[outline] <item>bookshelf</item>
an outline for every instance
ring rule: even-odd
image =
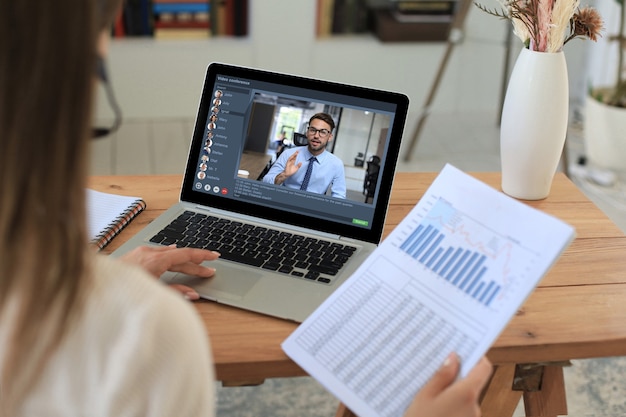
[[[409,95],[412,104],[405,134],[410,135],[446,46],[444,42],[381,42],[372,31],[363,34],[317,38],[316,33],[316,17],[317,0],[264,0],[260,2],[249,1],[249,33],[247,37],[215,36],[205,39],[171,40],[156,40],[152,37],[113,38],[107,62],[111,80],[123,113],[123,129],[128,122],[139,120],[194,120],[207,64],[212,61],[248,66],[402,92]],[[508,24],[473,8],[467,17],[466,35],[453,54],[433,105],[433,112],[462,111],[493,111],[495,121],[499,100],[504,41]],[[113,119],[103,93],[98,99],[96,118],[103,123]],[[582,68],[581,59],[574,59],[578,50],[585,49],[581,41],[568,50],[570,68]],[[573,72],[570,78],[572,83],[577,82]]]
[[[453,20],[458,8],[459,0],[316,0],[316,37],[323,38],[348,34],[360,34],[371,32],[382,42],[405,42],[446,41],[449,36]]]
[[[220,36],[239,37],[244,37],[248,35],[248,0],[126,0],[112,28],[112,34],[114,38],[127,38],[148,37],[156,39],[203,39]]]

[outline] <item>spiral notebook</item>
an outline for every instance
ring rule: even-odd
[[[142,211],[146,208],[146,203],[142,198],[138,197],[118,195],[96,191],[92,189],[87,189],[87,198],[88,230],[91,243],[95,245],[99,251],[102,249],[116,236]]]

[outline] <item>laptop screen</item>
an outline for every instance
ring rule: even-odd
[[[212,62],[207,70],[182,190],[181,200],[367,241],[378,243],[381,235],[408,107],[408,98],[402,94]],[[317,154],[315,162],[307,159]],[[306,173],[310,164],[313,172]]]

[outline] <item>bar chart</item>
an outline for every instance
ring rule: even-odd
[[[485,306],[490,306],[512,279],[507,262],[513,250],[520,250],[510,238],[502,236],[454,208],[451,204],[442,199],[435,199],[417,224],[403,235],[398,243],[400,249],[428,270]]]

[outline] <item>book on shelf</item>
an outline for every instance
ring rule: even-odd
[[[369,7],[366,0],[334,0],[331,27],[331,32],[333,35],[340,34],[354,34],[369,32]]]
[[[211,7],[208,1],[196,2],[176,2],[163,1],[153,3],[154,27],[154,39],[201,39],[210,37]]]
[[[210,0],[210,26],[211,34],[217,36],[221,36],[226,34],[225,25],[226,8],[226,4],[225,0]]]
[[[423,19],[420,21],[401,21],[394,17],[391,10],[385,10],[383,9],[374,11],[374,21],[375,35],[383,42],[412,42],[421,41],[436,42],[448,40],[452,21],[447,16],[443,20],[436,16],[435,19]]]
[[[224,36],[243,37],[248,35],[248,25],[249,9],[248,0],[210,0],[211,6],[211,33],[216,36]]]
[[[244,37],[248,35],[249,17],[249,0],[229,0],[233,2],[233,7],[231,8],[230,19],[233,23],[233,31],[232,35],[236,37]]]
[[[209,3],[206,1],[197,3],[191,2],[157,2],[153,3],[153,11],[155,14],[164,13],[209,13]]]
[[[207,38],[211,36],[210,23],[207,18],[179,18],[158,19],[154,22],[154,39],[198,39]]]
[[[159,39],[194,39],[207,38],[213,35],[218,36],[226,36],[243,37],[248,35],[249,0],[126,0],[111,29],[112,36],[118,38],[127,37],[150,36]]]
[[[116,32],[124,35],[125,36],[152,36],[152,28],[150,4],[150,0],[126,0],[122,11],[123,15],[122,24],[123,22],[123,29],[116,28]]]
[[[120,8],[115,17],[114,23],[113,23],[111,32],[112,36],[116,38],[120,38],[126,36],[125,24],[124,23],[124,9]]]
[[[316,9],[316,35],[320,38],[341,34],[350,34],[363,33],[369,31],[369,21],[370,9],[366,0],[317,0]]]
[[[134,218],[146,208],[146,203],[141,197],[126,196],[102,192],[91,189],[87,189],[87,213],[89,237],[92,244],[100,250],[107,246],[113,238],[117,236]]]
[[[316,26],[316,33],[317,37],[322,38],[332,35],[332,26],[334,6],[334,0],[317,0],[317,7],[316,11],[317,15]]]
[[[454,15],[452,14],[432,14],[428,13],[422,14],[412,14],[408,15],[399,13],[392,11],[391,14],[396,21],[403,23],[427,23],[432,22],[439,23],[451,23]]]
[[[379,246],[350,277],[283,342],[282,348],[299,366],[318,381],[357,416],[401,417],[417,392],[429,381],[448,355],[454,352],[461,358],[460,376],[465,377],[491,346],[528,296],[574,238],[574,228],[560,220],[506,195],[447,164],[418,203]]]
[[[453,13],[459,0],[400,0],[392,2],[392,9],[400,13],[410,14],[433,13]]]
[[[208,32],[209,27],[209,23],[205,21],[190,20],[186,21],[158,20],[160,21],[155,21],[155,31],[159,29],[204,29]]]
[[[401,22],[450,22],[454,16],[458,2],[457,0],[403,0],[394,2],[391,12],[392,16],[397,20]]]
[[[184,40],[201,39],[205,39],[210,38],[211,34],[208,28],[194,28],[177,27],[173,28],[155,28],[154,34],[154,38],[158,40]]]

